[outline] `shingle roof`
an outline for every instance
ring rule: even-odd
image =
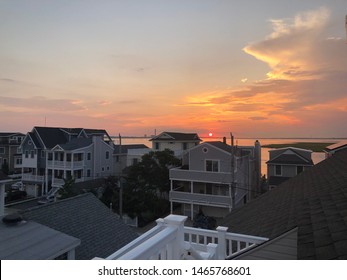
[[[34,142],[34,145],[38,148],[42,148],[42,146],[40,142],[35,134],[31,132],[28,133],[28,134],[33,142]]]
[[[323,161],[302,173],[288,180],[273,190],[268,192],[231,213],[220,223],[234,232],[273,238],[294,227],[298,226],[298,259],[347,259],[347,149]]]
[[[67,151],[75,150],[81,148],[86,147],[92,144],[92,139],[90,138],[75,138],[68,142],[69,143],[59,145],[61,148]]]
[[[171,132],[163,132],[160,134],[150,139],[149,141],[158,140],[167,140],[167,138],[165,139],[161,139],[161,136],[165,134],[169,136],[172,140],[185,141],[201,141],[197,133],[189,133]]]
[[[226,152],[231,153],[231,146],[220,141],[207,141],[202,144],[207,143],[213,146],[225,151]]]
[[[101,202],[92,193],[87,193],[81,195],[66,199],[53,203],[24,210],[22,214],[25,219],[32,220],[39,223],[77,238],[81,240],[81,245],[76,248],[76,259],[91,259],[95,257],[105,258],[139,236],[131,228],[126,225],[118,218]]]
[[[313,160],[312,162],[311,155],[312,151],[298,148],[288,147],[287,147],[279,149],[273,150],[270,151],[270,160],[265,163],[270,164],[289,164],[304,165],[308,165],[312,166],[313,164]],[[309,159],[308,155],[310,155]]]
[[[277,157],[272,160],[267,161],[267,164],[288,164],[305,165],[313,165],[313,161],[311,160],[306,160],[303,158],[297,155],[293,154],[283,154]]]
[[[269,186],[270,185],[276,185],[276,186],[286,181],[292,177],[275,176],[270,176],[268,179]]]
[[[52,148],[58,144],[62,144],[67,142],[68,140],[66,133],[64,133],[64,131],[59,128],[53,127],[35,127],[35,128],[44,144],[46,148]]]

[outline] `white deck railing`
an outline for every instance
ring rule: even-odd
[[[22,174],[22,180],[25,181],[35,182],[39,183],[43,183],[44,181],[44,176],[29,174]]]
[[[267,238],[237,234],[227,232],[227,227],[219,227],[215,230],[210,230],[188,227],[184,227],[184,223],[187,218],[186,216],[170,215],[165,218],[157,220],[157,226],[150,230],[105,259],[113,260],[117,259],[130,260],[143,260],[158,259],[163,260],[186,259],[224,259],[229,258],[257,244],[260,244],[268,240]]]
[[[52,161],[48,160],[47,163],[47,168],[65,169],[69,169],[80,168],[84,166],[84,161]]]
[[[232,199],[230,196],[214,195],[195,193],[188,192],[174,191],[170,191],[169,193],[169,197],[170,201],[174,202],[185,203],[192,203],[200,205],[204,205],[228,208],[232,206]]]

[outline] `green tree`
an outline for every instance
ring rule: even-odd
[[[166,198],[170,189],[169,172],[170,168],[181,165],[181,161],[174,156],[174,152],[168,149],[163,151],[154,151],[144,155],[139,163],[130,167],[126,171],[126,182],[123,187],[123,211],[131,217],[137,216],[146,221],[152,220],[160,216],[169,210],[169,203]]]

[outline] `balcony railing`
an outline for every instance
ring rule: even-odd
[[[43,183],[44,181],[44,176],[29,174],[22,174],[22,180],[25,181],[40,183]]]
[[[204,171],[186,170],[178,168],[172,168],[174,169],[170,169],[170,179],[173,180],[189,181],[202,182],[212,183],[227,184],[231,184],[233,178],[231,173],[219,172],[206,172]]]
[[[165,218],[157,220],[157,226],[139,237],[132,242],[125,246],[105,259],[114,260],[118,259],[129,260],[143,260],[158,259],[163,260],[186,259],[224,259],[231,258],[235,255],[241,252],[269,240],[266,238],[230,233],[228,233],[226,227],[219,227],[214,231],[188,227],[184,227],[184,223],[188,217],[175,215],[170,215]]]
[[[74,162],[68,161],[47,161],[47,168],[67,169],[80,168],[84,166],[84,161],[72,161]]]
[[[201,205],[205,205],[221,207],[225,207],[229,208],[232,204],[232,200],[230,196],[212,195],[196,193],[185,192],[177,191],[170,191],[169,196],[170,201],[174,202],[185,203],[192,203]]]

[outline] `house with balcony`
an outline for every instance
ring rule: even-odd
[[[347,260],[347,172],[347,150],[341,150],[340,152],[279,185],[274,191],[266,192],[245,205],[234,210],[223,219],[215,230],[209,230],[185,226],[186,216],[170,215],[162,219],[158,219],[156,226],[114,253],[104,259],[111,260],[164,260],[180,259],[191,260],[196,259],[259,260],[312,260],[316,259],[325,260]]]
[[[269,151],[269,160],[266,162],[267,166],[267,175],[269,187],[270,190],[292,177],[296,176],[305,170],[313,166],[312,156],[311,158],[312,151],[310,150],[303,149],[291,147],[272,150]]]
[[[206,216],[223,217],[235,208],[248,202],[253,196],[259,192],[260,180],[260,148],[260,144],[257,140],[254,146],[230,146],[225,142],[214,141],[210,142],[206,142],[189,149],[183,160],[183,166],[171,169],[169,174],[170,178],[171,188],[169,195],[172,213],[179,208],[180,213],[192,219],[201,210]]]
[[[36,196],[42,195],[48,192],[50,186],[58,188],[64,184],[64,179],[70,178],[74,178],[76,182],[82,182],[109,176],[113,173],[113,144],[112,140],[105,130],[97,129],[71,128],[49,127],[34,127],[31,132],[27,133],[20,147],[22,152],[22,180],[26,185],[26,193]]]
[[[21,173],[22,163],[22,155],[19,149],[21,143],[25,135],[21,133],[13,132],[0,132],[0,167],[6,169],[9,174],[17,173]]]
[[[152,141],[152,151],[164,151],[165,149],[169,149],[173,151],[175,156],[179,158],[182,158],[184,152],[197,145],[202,141],[196,133],[190,133],[170,132],[163,132],[158,135],[153,137],[148,141]]]

